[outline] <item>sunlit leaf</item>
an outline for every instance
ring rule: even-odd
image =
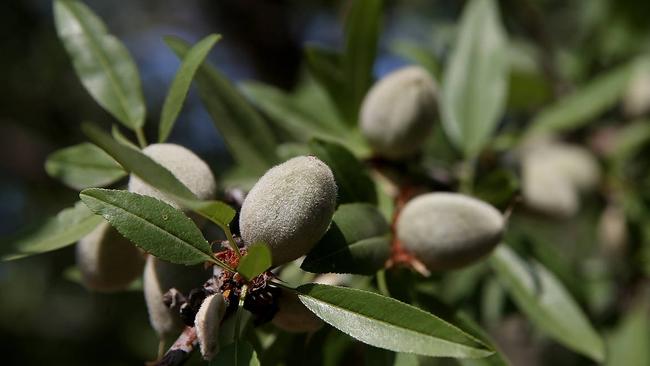
[[[108,32],[102,21],[85,5],[79,1],[71,0],[55,0],[54,5],[54,14],[56,29],[61,40],[72,60],[76,71],[86,89],[100,105],[126,126],[132,129],[136,129],[144,125],[145,108],[138,71],[134,62],[128,51],[120,41]]]
[[[204,238],[194,222],[177,209],[155,198],[140,195],[126,191],[92,188],[81,191],[80,196],[83,202],[95,213],[102,216],[121,234],[139,247],[161,259],[174,263],[191,265],[213,260],[210,244]]]
[[[257,243],[248,247],[246,255],[241,259],[237,268],[237,272],[242,275],[246,279],[251,280],[270,268],[272,264],[272,260],[270,248],[265,243]]]
[[[236,213],[231,207],[221,201],[201,201],[181,182],[168,170],[140,151],[118,142],[94,125],[86,123],[81,126],[85,134],[98,146],[110,155],[128,171],[136,175],[145,182],[168,195],[182,206],[193,210],[212,221],[223,228],[227,227]]]
[[[528,263],[522,259],[513,251],[504,245],[500,245],[491,257],[490,261],[500,280],[512,296],[518,306],[536,326],[564,345],[597,361],[602,361],[605,355],[604,344],[600,336],[594,329],[585,315],[568,292],[552,273],[537,262]]]
[[[466,3],[462,16],[457,41],[444,71],[441,97],[442,123],[447,135],[457,148],[461,149],[466,157],[472,157],[478,154],[492,135],[504,111],[507,93],[508,62],[507,58],[506,35],[501,22],[496,2],[492,0],[472,0]]]
[[[100,187],[109,185],[126,176],[124,169],[99,147],[89,143],[83,143],[78,145],[65,148],[57,151],[48,156],[45,165],[46,172],[51,176],[60,180],[69,187],[80,190],[89,187]]]
[[[358,340],[376,347],[384,348],[397,352],[413,353],[428,356],[466,358],[477,358],[489,356],[493,352],[481,342],[452,325],[431,314],[399,301],[370,292],[356,289],[314,284],[308,284],[297,288],[299,298],[304,305],[329,324]]]
[[[77,202],[74,207],[65,209],[56,215],[25,229],[11,237],[4,239],[0,242],[0,259],[4,261],[16,259],[47,252],[62,248],[74,243],[89,233],[103,221],[101,217],[96,215],[91,211],[81,202]]]
[[[159,127],[159,142],[164,142],[168,137],[181,110],[195,74],[214,45],[222,37],[219,35],[209,35],[203,39],[191,48],[184,57],[180,67],[171,85],[163,105]]]

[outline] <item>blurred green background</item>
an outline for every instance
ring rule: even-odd
[[[223,0],[189,0],[181,2],[89,0],[85,1],[132,52],[140,70],[149,112],[148,132],[153,136],[165,93],[180,62],[161,40],[164,35],[179,35],[193,42],[210,33],[222,33],[223,39],[208,57],[234,81],[260,80],[291,91],[303,74],[303,44],[313,42],[333,48],[341,47],[346,1]],[[47,176],[43,168],[46,156],[53,151],[83,141],[78,123],[88,120],[110,126],[112,118],[95,103],[82,87],[54,30],[50,0],[17,0],[0,2],[0,207],[0,236],[4,236],[75,201],[77,193]],[[107,365],[138,364],[154,358],[158,340],[148,324],[142,293],[137,291],[108,295],[92,293],[64,277],[65,270],[75,263],[73,246],[51,253],[0,264],[0,350],[2,365]],[[602,71],[615,66],[650,48],[650,2],[642,0],[527,1],[499,0],[502,17],[511,39],[525,50],[534,45],[533,53],[542,83],[532,88],[530,81],[511,80],[510,105],[533,97],[539,107]],[[374,64],[376,78],[411,61],[399,55],[406,46],[415,46],[443,60],[454,37],[455,27],[464,1],[387,1],[378,61]],[[170,141],[187,146],[209,162],[217,177],[232,163],[218,134],[195,93],[191,92]],[[526,120],[535,110],[522,109],[514,119]]]

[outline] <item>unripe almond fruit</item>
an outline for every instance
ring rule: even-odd
[[[522,191],[524,203],[530,208],[537,212],[551,217],[560,218],[567,218],[572,216],[579,210],[579,197],[577,189],[568,178],[558,173],[554,166],[546,162],[534,163],[524,162],[522,168]]]
[[[386,158],[397,160],[413,154],[418,151],[430,132],[437,113],[437,88],[435,82],[426,70],[418,66],[407,66],[391,73],[376,83],[369,91],[363,101],[360,114],[360,128],[373,150]]]
[[[174,311],[168,308],[163,301],[163,296],[169,289],[174,288],[187,295],[191,289],[199,287],[210,277],[211,273],[199,265],[195,266],[187,266],[170,263],[149,255],[146,262],[143,280],[143,286],[144,294],[151,325],[161,338],[173,335],[181,331],[183,327],[178,311]]]
[[[239,222],[242,239],[249,245],[260,241],[268,244],[271,250],[274,265],[280,265],[298,258],[307,253],[328,229],[335,209],[337,192],[337,188],[332,171],[325,163],[313,156],[301,156],[289,160],[272,168],[264,174],[251,190],[245,199],[241,209]]]
[[[218,338],[218,334],[222,320],[225,314],[226,309],[226,305],[222,294],[217,293],[206,297],[202,303],[195,317],[195,327],[200,347],[201,354],[205,360],[210,360],[219,352]]]
[[[295,292],[282,289],[281,295],[278,301],[278,310],[272,321],[277,327],[285,331],[294,333],[313,332],[321,328],[324,322],[302,304]]]
[[[531,141],[523,151],[521,160],[522,170],[522,193],[527,206],[536,211],[553,217],[562,218],[573,216],[579,210],[579,192],[593,190],[599,184],[601,172],[597,160],[588,150],[576,145],[568,144],[546,139],[547,140]]]
[[[429,193],[417,197],[408,202],[400,213],[397,223],[397,235],[404,248],[408,250],[430,270],[445,270],[459,268],[474,262],[491,251],[500,242],[505,226],[505,221],[501,213],[494,207],[480,200],[465,195],[454,193]]]
[[[533,164],[544,163],[552,166],[561,175],[567,178],[574,187],[581,191],[587,191],[593,189],[598,185],[601,173],[598,162],[591,152],[581,146],[557,142],[554,142],[531,151],[526,158],[529,164]]]
[[[192,192],[200,199],[205,200],[213,198],[216,192],[216,181],[208,165],[191,151],[179,145],[166,143],[154,144],[148,146],[141,151],[166,169],[167,169]],[[176,203],[161,192],[143,181],[138,177],[132,174],[129,181],[128,190],[131,192],[153,197],[163,201],[178,209],[179,207]]]
[[[94,290],[108,292],[122,290],[126,288],[130,283],[141,275],[145,260],[143,254],[138,248],[125,238],[107,222],[103,222],[86,236],[80,240],[76,247],[76,261],[81,273],[83,283],[86,287]]]

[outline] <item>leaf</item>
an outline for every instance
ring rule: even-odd
[[[227,227],[234,218],[236,214],[235,210],[227,204],[220,201],[209,201],[193,202],[183,201],[183,203],[203,216],[222,227]]]
[[[457,148],[463,151],[465,157],[475,157],[492,135],[503,113],[506,102],[508,75],[508,64],[505,32],[501,23],[497,6],[493,0],[472,0],[466,4],[461,20],[458,38],[443,75],[441,100],[442,124],[447,135]]]
[[[221,36],[212,34],[206,37],[199,42],[190,49],[185,56],[181,65],[171,85],[163,105],[159,127],[159,142],[166,141],[181,110],[182,106],[190,87],[195,74],[214,45],[220,40]]]
[[[5,261],[17,259],[51,251],[62,248],[74,243],[89,233],[103,221],[101,217],[96,215],[92,212],[81,202],[77,202],[73,207],[64,209],[55,216],[44,220],[23,231],[18,233],[11,237],[4,239],[0,242],[0,260]]]
[[[217,366],[218,365],[241,366],[259,366],[260,364],[257,354],[250,343],[243,341],[239,341],[237,345],[233,344],[220,350],[213,360],[209,361],[209,365]]]
[[[597,77],[586,85],[541,111],[533,121],[527,134],[536,134],[558,132],[579,128],[590,122],[597,116],[613,106],[620,98],[626,89],[635,67],[640,60],[636,59]]]
[[[223,137],[232,155],[239,164],[246,166],[260,175],[277,162],[275,151],[276,142],[271,130],[259,113],[255,110],[228,80],[216,69],[206,62],[199,68],[195,79],[198,84],[199,94],[215,125]],[[189,44],[177,37],[166,37],[165,42],[181,58],[185,57],[189,51]]]
[[[440,63],[433,53],[424,48],[420,44],[413,42],[403,40],[405,41],[399,41],[393,42],[390,46],[391,51],[396,54],[425,68],[430,73],[434,79],[439,80],[441,75],[440,67]]]
[[[127,127],[134,130],[143,126],[145,117],[145,108],[138,71],[134,62],[128,51],[120,41],[108,32],[102,21],[83,3],[73,0],[55,0],[54,5],[54,13],[55,23],[58,35],[72,60],[74,67],[84,86],[96,101],[117,119]]]
[[[537,262],[527,263],[519,257],[509,248],[504,245],[500,245],[491,257],[490,262],[498,277],[511,295],[518,306],[536,326],[564,345],[593,359],[600,362],[604,359],[604,345],[602,339],[595,331],[582,311],[565,288],[556,278],[553,274]]]
[[[120,233],[139,247],[161,259],[178,264],[192,265],[208,261],[214,261],[210,245],[203,237],[201,232],[192,221],[180,211],[166,203],[154,198],[140,195],[126,191],[92,188],[81,191],[80,196],[83,202],[95,213],[101,215]]]
[[[481,342],[452,325],[431,314],[397,300],[362,290],[315,284],[301,285],[297,290],[301,302],[323,320],[345,333],[362,342],[397,352],[405,352],[428,356],[466,358],[476,358],[489,356],[493,352]]]
[[[241,85],[243,91],[255,104],[259,108],[280,128],[290,135],[293,140],[303,142],[307,142],[314,137],[319,137],[336,140],[345,141],[341,136],[345,136],[346,128],[336,128],[333,124],[320,121],[316,115],[319,113],[313,113],[301,107],[292,97],[276,87],[257,82],[248,82]]]
[[[336,143],[316,139],[310,142],[310,148],[313,154],[328,165],[332,169],[338,188],[338,203],[366,202],[375,204],[377,201],[377,194],[374,182],[370,177],[365,166],[355,158],[353,154],[344,147]]]
[[[647,345],[650,344],[650,316],[648,312],[648,303],[638,304],[628,312],[624,316],[621,322],[608,338],[608,355],[606,365],[610,366],[625,365],[650,365],[650,350]]]
[[[327,93],[337,108],[339,114],[345,119],[350,120],[350,114],[344,111],[353,109],[349,107],[350,101],[346,94],[341,92],[345,87],[345,81],[342,66],[341,54],[337,52],[314,45],[309,45],[305,47],[305,56],[307,63],[307,67],[310,73],[314,78],[323,88]],[[354,121],[356,121],[356,116],[354,116]]]
[[[122,133],[117,125],[113,124],[112,126],[111,133],[112,137],[118,142],[122,144],[132,148],[136,150],[140,150],[140,147],[139,147],[132,142],[125,136]]]
[[[165,192],[184,199],[193,200],[197,199],[195,195],[173,175],[170,171],[158,164],[149,157],[140,151],[121,144],[114,140],[107,134],[93,124],[85,123],[82,126],[82,130],[90,140],[114,158],[124,169],[135,174],[145,182]]]
[[[357,203],[340,205],[334,215],[332,224],[324,236],[307,255],[300,266],[303,270],[316,273],[350,273],[371,275],[384,266],[390,251],[390,228],[383,216],[373,205]]]
[[[225,230],[236,213],[231,207],[221,201],[201,201],[181,182],[168,170],[140,151],[119,143],[95,126],[85,122],[82,126],[82,131],[98,146],[110,155],[128,171],[136,175],[145,182],[163,192],[182,206],[193,210],[212,221]]]
[[[373,65],[376,57],[381,26],[383,4],[383,0],[354,0],[351,4],[347,17],[345,27],[346,34],[345,49],[342,60],[343,74],[346,84],[346,88],[337,92],[345,93],[350,102],[351,109],[342,113],[349,118],[345,120],[351,124],[356,125],[359,108],[372,82]]]
[[[237,272],[243,276],[246,280],[251,280],[270,268],[272,264],[271,252],[268,246],[263,243],[257,243],[248,247],[246,255],[242,257],[237,268]]]
[[[59,150],[49,155],[45,164],[45,170],[51,177],[59,179],[65,184],[70,187],[78,190],[89,187],[99,187],[109,185],[126,176],[124,169],[99,147],[89,143],[80,144]]]

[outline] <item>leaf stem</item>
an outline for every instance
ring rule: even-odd
[[[379,290],[382,295],[389,297],[391,297],[387,284],[385,271],[386,270],[382,269],[377,272],[376,276],[377,284]]]
[[[241,254],[237,244],[234,239],[232,233],[229,228],[228,225],[223,225],[222,228],[227,238],[229,243],[233,250],[236,254],[238,258],[241,258]]]
[[[238,307],[236,315],[235,326],[234,342],[235,350],[235,357],[234,364],[238,366],[238,347],[240,332],[241,315],[245,299],[247,295],[248,287],[245,283],[241,288],[241,292],[239,298]]]
[[[147,141],[145,136],[144,131],[142,127],[138,127],[135,131],[137,138],[139,144],[141,148],[145,148],[147,145]]]
[[[212,257],[211,261],[222,268],[230,272],[235,273],[236,273],[236,270],[224,262],[216,258]]]
[[[471,194],[473,191],[474,182],[476,170],[476,158],[469,158],[462,163],[460,172],[459,173],[459,178],[460,182],[459,187],[459,191],[466,194]]]

